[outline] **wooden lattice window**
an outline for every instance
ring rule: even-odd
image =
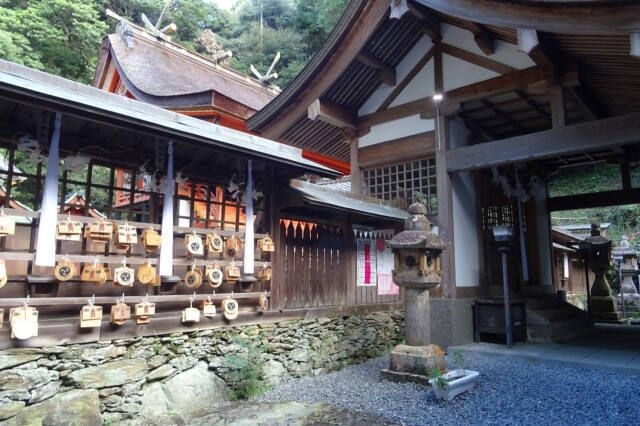
[[[60,170],[58,187],[59,213],[160,224],[163,198],[163,178],[135,168],[129,168],[96,160],[92,160],[85,164],[81,164],[73,170]],[[211,228],[238,232],[244,229],[246,218],[243,199],[232,198],[223,185],[187,179],[174,185],[174,212],[176,225],[184,227]],[[0,202],[2,206],[35,211],[41,207],[42,188],[46,171],[46,161],[32,161],[27,154],[10,147],[0,147]],[[254,214],[257,220],[262,220],[264,208],[262,201],[254,201]]]
[[[426,205],[429,214],[437,214],[437,198],[436,167],[435,158],[424,158],[415,160],[366,169],[363,172],[365,190],[367,195],[377,198],[392,201],[400,199],[409,204],[415,201],[419,201]]]

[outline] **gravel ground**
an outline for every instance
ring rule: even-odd
[[[379,372],[388,366],[388,357],[379,358],[329,374],[315,377],[288,380],[259,397],[258,401],[269,402],[291,401],[322,403],[383,416],[395,423],[406,425],[469,425],[476,424],[521,425],[525,424],[552,425],[640,425],[640,376],[625,373],[568,366],[546,361],[533,361],[493,355],[468,353],[464,356],[465,368],[481,372],[479,380],[472,390],[457,397],[451,402],[436,400],[431,389],[412,384],[399,384],[381,380]]]

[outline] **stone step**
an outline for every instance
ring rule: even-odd
[[[528,319],[530,319],[533,323],[554,321],[558,320],[569,319],[581,315],[580,313],[574,310],[578,308],[564,307],[555,308],[540,310],[529,310]],[[540,321],[537,319],[540,318]]]
[[[560,321],[555,321],[548,324],[528,324],[527,331],[528,340],[532,342],[557,342],[567,340],[582,335],[586,330],[587,324],[587,320],[583,318],[573,318]]]
[[[564,306],[567,304],[563,301],[554,297],[555,298],[527,298],[527,309],[537,310],[552,309]]]
[[[556,299],[532,299],[527,301],[527,333],[529,341],[542,342],[561,341],[578,336],[586,330],[588,318],[586,312],[566,302]]]

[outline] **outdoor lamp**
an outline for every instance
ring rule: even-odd
[[[394,268],[392,272],[394,282],[401,287],[409,287],[426,289],[439,285],[441,280],[440,256],[444,248],[444,243],[439,237],[430,231],[431,225],[426,216],[426,207],[418,202],[410,206],[408,210],[409,216],[405,223],[405,230],[399,233],[385,244],[392,249],[394,256]]]
[[[503,292],[505,316],[505,330],[507,345],[510,349],[513,343],[512,323],[511,318],[509,295],[509,287],[507,265],[507,252],[513,237],[513,231],[512,227],[504,225],[497,225],[492,228],[493,235],[498,248],[498,252],[501,253],[503,282]]]
[[[499,250],[509,249],[509,246],[513,239],[513,229],[511,226],[503,225],[499,225],[492,227],[492,231],[494,239],[497,245]]]

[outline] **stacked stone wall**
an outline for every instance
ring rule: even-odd
[[[399,312],[381,312],[365,315],[295,320],[238,327],[205,330],[154,337],[139,337],[108,342],[39,348],[10,349],[0,352],[0,419],[9,424],[28,424],[42,422],[49,424],[68,424],[70,418],[83,419],[82,424],[98,424],[178,414],[185,419],[207,414],[211,404],[246,395],[247,390],[272,386],[286,378],[321,374],[380,355],[402,340],[403,314]]]

